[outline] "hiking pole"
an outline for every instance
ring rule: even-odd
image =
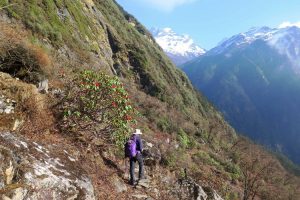
[[[125,170],[124,171],[124,179],[126,179],[127,165],[126,160],[126,156],[124,159]]]

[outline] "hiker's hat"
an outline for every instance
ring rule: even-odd
[[[140,129],[136,129],[134,133],[132,134],[141,135],[142,133]]]

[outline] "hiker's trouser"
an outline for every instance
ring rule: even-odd
[[[134,176],[135,162],[138,161],[139,167],[139,179],[145,178],[144,177],[144,169],[143,158],[141,153],[138,153],[136,157],[132,158],[130,158],[130,183],[133,184],[135,179]]]

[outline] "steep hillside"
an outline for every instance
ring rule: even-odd
[[[245,134],[257,141],[285,154],[296,163],[300,162],[299,152],[298,147],[300,143],[300,138],[298,134],[300,129],[299,122],[299,99],[300,79],[298,71],[300,66],[298,62],[299,54],[297,50],[299,43],[300,29],[296,27],[292,27],[283,29],[270,29],[266,27],[256,30],[254,29],[246,33],[234,36],[224,43],[208,52],[206,56],[185,65],[184,69],[195,85],[224,113],[225,117],[230,123],[234,127],[240,132]]]
[[[261,199],[297,199],[299,195],[299,179],[284,170],[278,161],[260,147],[243,138],[238,137],[233,130],[207,100],[193,88],[186,76],[174,66],[142,25],[132,16],[126,12],[112,0],[99,1],[85,0],[54,0],[10,1],[0,0],[0,80],[1,94],[0,103],[2,111],[0,115],[0,194],[3,199],[195,199],[210,199],[249,199],[255,196]],[[128,184],[128,169],[124,166],[122,149],[118,148],[131,130],[137,127],[142,129],[145,146],[145,161],[146,181],[132,188]]]

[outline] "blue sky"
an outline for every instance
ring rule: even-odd
[[[143,24],[148,28],[155,27],[160,28],[169,27],[179,34],[187,34],[191,36],[197,44],[206,49],[212,48],[225,38],[241,32],[245,32],[252,27],[264,26],[277,27],[284,22],[296,23],[300,22],[300,0],[117,0],[118,3],[126,10],[133,15]]]

